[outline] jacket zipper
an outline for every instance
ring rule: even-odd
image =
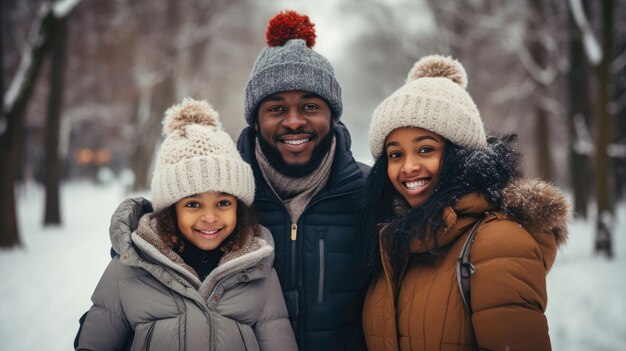
[[[291,223],[291,233],[290,237],[291,241],[291,272],[290,279],[293,285],[290,286],[296,286],[296,291],[301,291],[304,284],[302,280],[297,278],[297,264],[298,262],[297,257],[298,252],[297,242],[297,231],[298,227],[297,223]],[[332,195],[321,198],[309,203],[305,208],[299,218],[298,221],[303,218],[308,209],[319,202],[328,200],[334,198],[346,196],[357,192],[360,190],[353,190],[346,192]],[[302,323],[299,322],[301,316],[299,312],[300,308],[297,308],[296,320],[297,328],[294,332],[298,340],[303,340],[304,329],[302,329]],[[261,198],[255,199],[256,202],[265,201],[273,204],[277,203],[271,199],[272,198]],[[279,198],[277,198],[279,203],[283,206],[283,210],[288,213],[287,209]],[[298,294],[298,299],[304,298],[302,295]],[[302,305],[299,300],[296,305]]]
[[[297,258],[297,229],[298,227],[296,223],[292,223],[291,226],[291,237],[290,235],[291,241],[290,243],[291,247],[291,278],[290,280],[293,286],[297,285]]]

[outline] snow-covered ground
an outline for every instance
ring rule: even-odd
[[[84,183],[71,183],[62,187],[62,198],[64,225],[59,228],[42,228],[44,194],[40,187],[31,185],[19,189],[19,220],[24,248],[0,251],[0,338],[3,350],[71,350],[80,315],[89,308],[91,294],[109,260],[108,226],[111,213],[126,196],[122,186],[114,183],[102,187]],[[572,224],[569,244],[562,251],[548,278],[549,305],[547,313],[554,350],[626,350],[626,228],[626,208],[618,210],[615,244],[616,256],[612,261],[592,256],[593,226],[591,222],[576,221]]]

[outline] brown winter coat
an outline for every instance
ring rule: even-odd
[[[545,278],[555,259],[557,247],[565,241],[568,212],[567,203],[557,190],[545,182],[520,180],[509,185],[504,192],[505,212],[515,215],[515,219],[494,208],[482,195],[475,193],[464,196],[453,206],[444,211],[445,227],[436,235],[441,249],[439,256],[429,254],[434,244],[414,241],[411,246],[411,256],[402,272],[393,272],[387,252],[381,250],[384,272],[374,279],[367,294],[363,316],[363,322],[369,351],[394,350],[473,350],[477,349],[498,350],[551,350],[547,321],[544,313],[547,302]],[[472,226],[483,215],[486,219],[480,224],[472,247],[470,260],[477,270],[471,277],[471,304],[474,312],[470,318],[464,307],[457,283],[456,273],[457,257]],[[396,275],[403,277],[398,285],[393,282]]]

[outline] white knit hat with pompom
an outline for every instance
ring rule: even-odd
[[[375,160],[381,155],[385,139],[393,130],[404,127],[419,127],[436,133],[462,147],[474,149],[486,147],[487,143],[483,123],[476,105],[466,90],[467,84],[467,77],[464,67],[454,58],[437,55],[430,55],[418,60],[410,71],[405,85],[400,88],[382,102],[374,111],[369,131],[370,150]]]
[[[171,107],[165,113],[163,132],[166,136],[158,154],[151,184],[151,195],[155,212],[168,207],[184,197],[208,191],[218,191],[233,195],[248,205],[252,204],[255,191],[253,174],[250,166],[243,161],[232,139],[222,128],[218,114],[206,101],[197,101],[186,97],[182,103]]]

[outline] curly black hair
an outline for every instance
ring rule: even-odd
[[[235,228],[231,234],[221,244],[219,248],[226,252],[238,251],[244,244],[250,235],[256,236],[260,236],[260,226],[255,212],[252,207],[248,206],[241,201],[237,201],[237,223]],[[175,206],[174,204],[152,215],[156,220],[158,234],[165,244],[178,253],[182,253],[185,248],[184,241],[180,239],[184,236],[178,227]]]
[[[363,236],[361,242],[367,264],[377,272],[381,269],[379,241],[389,253],[393,265],[397,267],[408,257],[411,240],[433,241],[435,245],[431,253],[436,254],[440,251],[435,234],[444,224],[442,215],[445,208],[452,205],[463,196],[473,192],[483,192],[489,201],[496,206],[500,206],[503,188],[513,179],[521,177],[521,155],[512,147],[516,141],[516,135],[509,135],[501,138],[491,136],[487,138],[487,147],[483,149],[468,149],[460,147],[447,140],[444,152],[439,183],[433,193],[424,204],[411,208],[403,215],[397,216],[394,210],[394,201],[406,201],[400,197],[387,176],[388,159],[384,151],[375,162],[367,180],[367,192],[361,207],[359,231]],[[383,233],[379,234],[379,224],[388,224]]]

